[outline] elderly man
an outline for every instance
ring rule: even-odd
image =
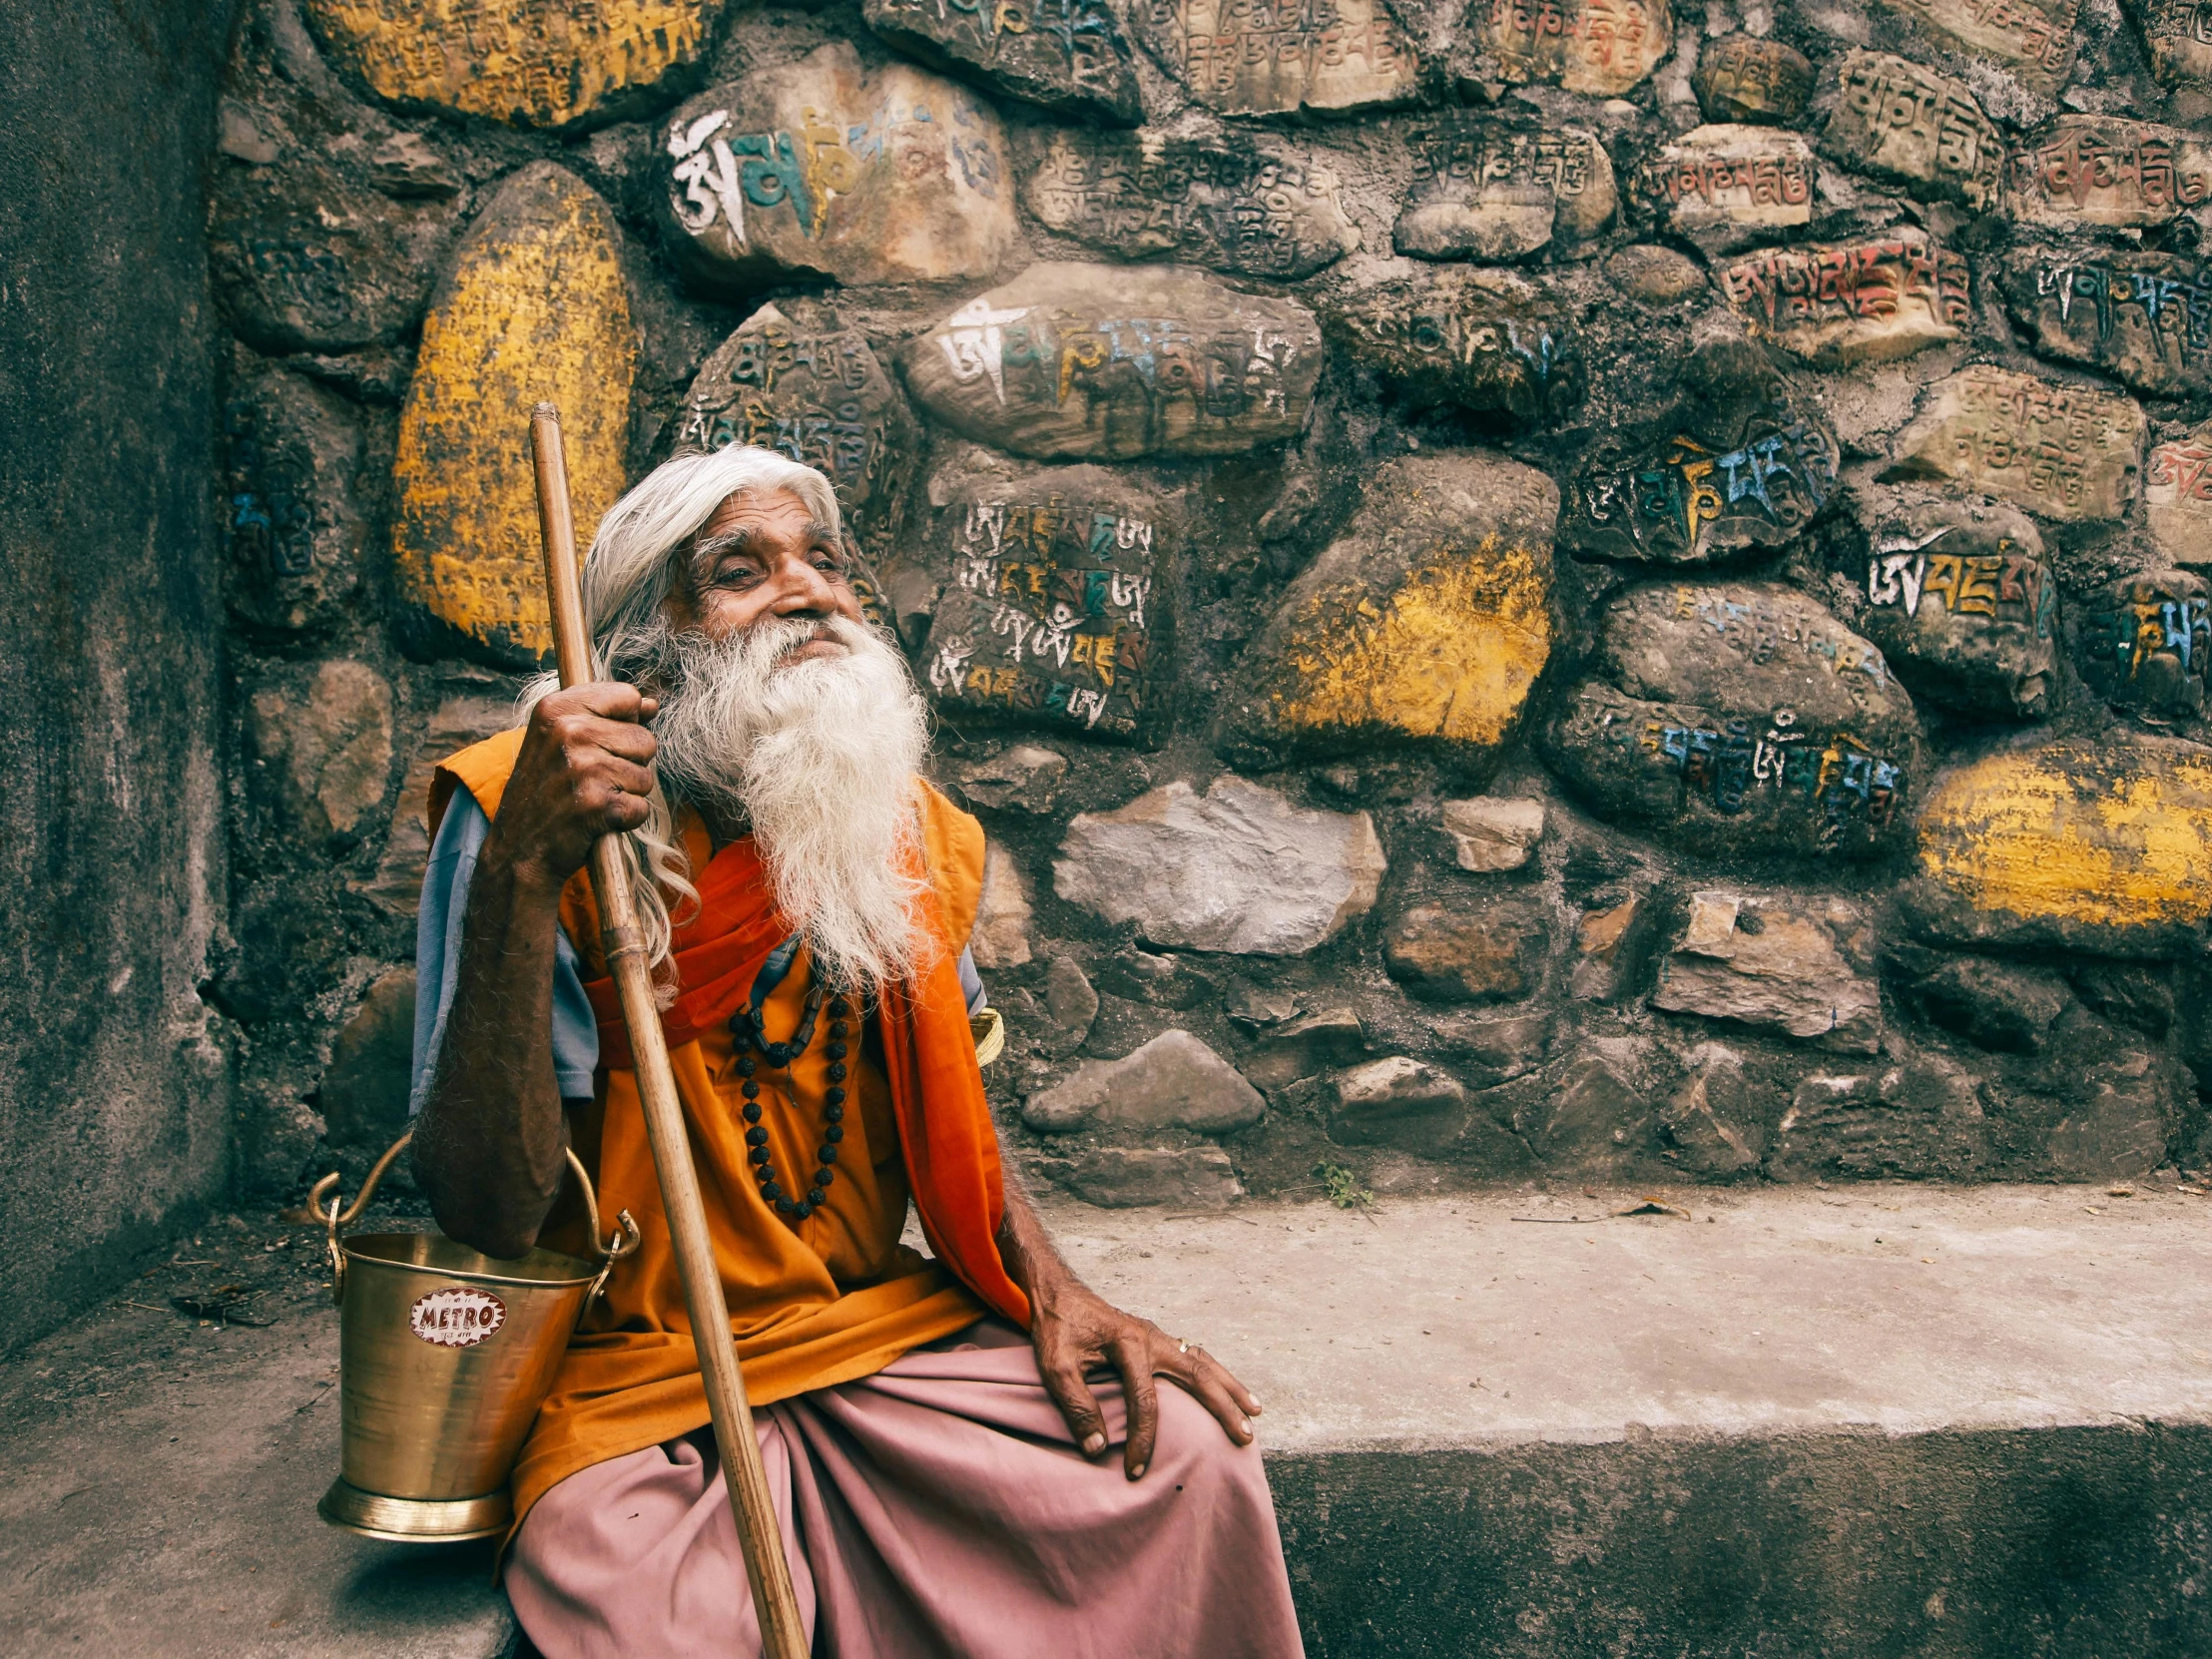
[[[981,988],[962,949],[980,894],[982,830],[921,781],[925,717],[902,658],[859,620],[833,493],[820,473],[756,448],[672,459],[609,511],[583,573],[603,682],[538,696],[524,728],[457,754],[438,771],[419,944],[416,1169],[446,1233],[498,1257],[546,1244],[583,1252],[580,1203],[560,1185],[567,1143],[595,1173],[603,1205],[636,1214],[647,1240],[580,1327],[518,1464],[506,1583],[523,1626],[548,1659],[746,1654],[760,1647],[615,996],[583,867],[595,836],[640,830],[635,882],[731,1315],[814,1652],[839,1656],[1282,1656],[1302,1651],[1270,1500],[1249,1420],[1259,1403],[1212,1358],[1109,1306],[1075,1279],[1002,1169],[968,1028]],[[911,1202],[935,1259],[900,1243]]]

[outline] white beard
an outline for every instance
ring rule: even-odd
[[[870,629],[839,617],[827,625],[847,653],[778,666],[823,626],[817,619],[764,618],[737,636],[717,641],[688,631],[673,638],[682,676],[653,722],[659,775],[671,793],[749,820],[780,908],[805,937],[824,982],[848,991],[909,979],[924,962],[927,934],[917,923],[919,828],[911,789],[928,744],[925,709],[903,659]]]

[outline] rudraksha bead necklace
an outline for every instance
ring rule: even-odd
[[[748,1152],[763,1197],[788,1219],[802,1222],[826,1202],[843,1133],[849,1004],[841,994],[829,999],[828,1083],[823,1111],[825,1126],[811,1185],[803,1197],[783,1190],[769,1152],[767,1130],[762,1126],[761,1085],[755,1077],[762,1057],[773,1068],[784,1070],[787,1095],[796,1101],[796,1087],[790,1076],[790,1065],[811,1045],[826,996],[819,982],[809,987],[798,1027],[787,1041],[771,1042],[766,1035],[765,1006],[790,971],[800,942],[796,934],[771,953],[758,974],[746,1003],[729,1022],[735,1035],[759,1052],[744,1054],[738,1059]]]

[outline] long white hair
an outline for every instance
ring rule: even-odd
[[[665,609],[689,542],[731,495],[791,491],[816,517],[841,538],[841,520],[833,489],[821,472],[768,449],[738,444],[709,453],[680,454],[657,467],[612,506],[600,523],[580,576],[582,598],[601,679],[669,681],[680,667]],[[672,957],[674,924],[666,893],[676,894],[678,912],[700,901],[668,798],[656,776],[646,824],[624,842],[646,952],[665,1000],[676,989],[665,969]],[[528,683],[519,700],[523,716],[558,685],[558,675],[544,674]]]

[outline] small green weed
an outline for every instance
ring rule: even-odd
[[[1372,1210],[1375,1201],[1373,1193],[1361,1186],[1353,1172],[1335,1163],[1325,1161],[1314,1165],[1312,1173],[1322,1185],[1328,1200],[1340,1209]]]

